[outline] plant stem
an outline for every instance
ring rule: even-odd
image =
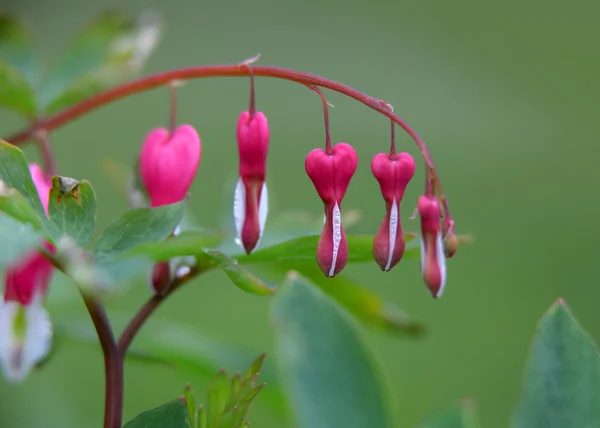
[[[57,167],[55,158],[52,152],[51,144],[48,132],[44,130],[41,130],[37,132],[36,138],[38,142],[40,150],[42,154],[45,175],[50,178],[57,174]]]
[[[123,374],[123,360],[120,356],[110,323],[102,305],[95,297],[82,293],[82,297],[87,308],[95,328],[103,351],[105,366],[105,409],[104,428],[120,428],[122,420],[123,394],[124,377]]]
[[[121,85],[91,97],[76,105],[45,119],[40,120],[30,127],[7,138],[10,143],[18,145],[30,138],[38,131],[42,129],[48,132],[61,126],[94,109],[122,98],[167,84],[172,81],[209,77],[231,77],[248,76],[250,72],[249,68],[244,64],[232,65],[216,65],[192,67],[177,69],[144,77]],[[426,144],[416,132],[408,123],[390,109],[389,105],[383,101],[369,96],[357,90],[331,80],[312,74],[277,67],[265,66],[253,66],[251,72],[256,76],[275,78],[292,81],[309,86],[316,86],[329,89],[343,94],[360,102],[372,109],[386,116],[402,127],[414,141],[423,155],[428,174],[435,183],[441,200],[445,200],[434,164]]]

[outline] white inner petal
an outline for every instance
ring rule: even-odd
[[[389,247],[388,260],[384,270],[389,271],[391,266],[393,255],[395,248],[395,243],[397,235],[398,227],[398,205],[394,196],[390,213],[389,226]]]
[[[268,193],[266,183],[263,183],[259,204],[259,228],[260,226],[259,234],[259,238],[256,244],[255,249],[259,246],[264,230],[267,218],[268,212]]]
[[[236,244],[240,245],[243,249],[243,244],[241,240],[241,235],[246,215],[245,210],[245,206],[246,194],[244,185],[240,177],[236,185],[235,192],[233,210],[234,217],[237,234],[237,238],[235,240]]]
[[[422,273],[424,273],[425,267],[426,256],[424,240],[422,236],[421,239],[421,243],[420,241],[421,251],[421,269]]]
[[[333,241],[332,262],[331,267],[329,273],[329,277],[333,277],[335,272],[336,263],[339,250],[339,245],[342,237],[341,228],[341,213],[338,205],[336,201],[333,211]]]
[[[48,353],[51,347],[52,331],[49,315],[41,305],[41,296],[37,295],[29,306],[23,308],[18,302],[6,302],[0,308],[0,361],[7,379],[15,382],[24,379],[34,366],[42,360]],[[18,337],[15,328],[15,319],[23,309],[25,311],[24,318],[24,336]]]
[[[440,297],[444,289],[446,281],[446,259],[442,237],[441,233],[438,232],[436,240],[436,254],[440,272],[441,276],[441,284],[438,292],[436,297]]]

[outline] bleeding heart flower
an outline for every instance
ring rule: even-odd
[[[419,196],[417,207],[421,220],[421,230],[422,234],[421,245],[421,267],[424,280],[433,297],[437,298],[441,296],[445,285],[446,277],[446,267],[444,249],[440,227],[441,212],[440,203],[434,196]]]
[[[5,288],[4,299],[0,303],[0,361],[5,377],[11,381],[19,381],[25,378],[32,368],[44,358],[50,350],[52,338],[52,331],[49,315],[42,306],[42,302],[46,294],[53,272],[53,266],[38,251],[29,253],[7,268],[5,279]],[[45,177],[43,172],[37,164],[30,164],[30,172],[46,213],[48,209],[49,194],[52,184]],[[45,246],[50,252],[54,252],[54,247],[46,241]]]
[[[266,161],[269,144],[269,129],[266,116],[261,112],[257,112],[252,116],[249,111],[245,111],[240,114],[237,125],[237,138],[239,158],[239,179],[236,185],[234,203],[234,215],[237,234],[237,243],[249,254],[258,246],[264,230],[268,211],[268,193],[265,181],[266,169]]]
[[[373,254],[376,261],[382,270],[388,271],[400,261],[404,253],[405,243],[400,214],[400,204],[407,186],[415,173],[415,162],[411,155],[403,152],[392,158],[387,153],[378,153],[373,159],[371,165],[372,172],[379,183],[381,192],[386,203],[386,215],[374,239],[373,248]]]
[[[349,184],[356,170],[358,159],[355,151],[352,146],[346,143],[338,143],[332,147],[332,154],[327,154],[323,149],[315,149],[308,154],[305,163],[305,168],[319,195],[324,204],[325,220],[317,249],[317,259],[319,266],[326,276],[333,277],[339,273],[346,265],[348,256],[348,249],[347,242],[341,219],[341,204]]]
[[[165,128],[156,128],[148,134],[141,149],[139,166],[141,179],[149,195],[150,202],[153,207],[179,202],[186,197],[200,163],[201,155],[201,141],[195,129],[190,125],[181,125],[172,134]]]

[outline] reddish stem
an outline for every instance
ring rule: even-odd
[[[169,131],[172,136],[176,129],[177,125],[177,91],[176,84],[170,81],[169,86],[170,103],[169,120]]]
[[[121,85],[96,95],[74,106],[38,122],[32,126],[6,139],[13,144],[18,145],[31,138],[36,131],[43,129],[49,132],[94,109],[116,100],[166,84],[174,80],[185,80],[194,78],[215,77],[228,77],[249,76],[251,72],[246,65],[212,65],[182,68],[148,76]],[[316,75],[277,67],[265,66],[254,66],[252,70],[253,75],[287,80],[310,86],[316,86],[329,89],[343,94],[360,102],[372,109],[386,116],[402,127],[415,142],[422,153],[428,172],[435,181],[439,181],[432,158],[426,145],[419,135],[400,117],[390,110],[388,105],[357,90],[331,80]],[[438,189],[441,199],[444,199],[441,187],[438,183]]]
[[[392,119],[391,124],[391,137],[390,154],[390,158],[391,160],[395,160],[397,155],[396,151],[395,134],[395,123]]]
[[[255,83],[254,74],[250,65],[247,65],[250,79],[250,95],[249,116],[250,114],[249,121],[251,121],[252,120],[254,116],[256,111],[255,92]]]
[[[328,112],[329,104],[323,92],[316,86],[310,84],[309,88],[315,92],[320,98],[322,102],[324,119],[325,129],[326,146],[325,151],[328,155],[332,155],[333,151],[331,142],[330,133],[329,119]]]

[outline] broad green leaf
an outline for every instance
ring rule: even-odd
[[[0,210],[11,217],[23,223],[30,224],[35,230],[39,230],[43,229],[42,221],[38,214],[28,201],[16,190],[0,184]]]
[[[21,223],[3,213],[0,213],[0,268],[1,268],[17,260],[22,256],[41,244],[41,235],[34,230],[30,225]]]
[[[47,113],[51,113],[71,105],[127,79],[136,74],[144,65],[157,43],[161,33],[162,17],[154,13],[144,13],[135,21],[114,12],[108,12],[101,15],[78,35],[61,58],[50,71],[41,94],[41,102]]]
[[[184,389],[183,397],[185,400],[188,411],[190,423],[192,428],[196,428],[197,424],[196,419],[197,415],[196,414],[196,409],[197,409],[195,397],[194,392],[189,382]]]
[[[579,325],[563,301],[559,298],[543,316],[538,326],[531,348],[525,372],[523,393],[513,418],[513,427],[518,428],[556,428],[575,427],[590,428],[600,426],[600,357],[593,341]]]
[[[364,323],[396,333],[406,334],[418,336],[424,332],[424,325],[412,319],[393,303],[385,300],[368,288],[342,274],[332,278],[325,277],[318,267],[313,265],[303,267],[300,271],[303,275],[353,315]],[[283,275],[294,267],[281,265],[269,267]]]
[[[53,179],[53,187],[50,191],[48,211],[49,217],[55,229],[53,232],[57,241],[63,236],[68,236],[74,239],[79,246],[84,246],[90,239],[94,231],[96,220],[96,198],[95,193],[90,183],[86,180],[79,182],[71,178],[55,176]]]
[[[207,428],[216,428],[218,427],[226,405],[230,395],[230,385],[225,371],[221,370],[211,381],[208,388],[206,409],[207,415]]]
[[[189,420],[187,407],[183,399],[177,399],[158,408],[141,413],[133,419],[125,424],[123,428],[192,428]]]
[[[216,266],[223,270],[232,282],[240,289],[247,292],[259,295],[271,295],[276,291],[277,287],[268,285],[259,278],[247,270],[237,262],[218,250],[207,250],[203,251],[202,258],[202,263],[206,263],[210,266]]]
[[[316,287],[312,286],[297,273],[292,271],[273,300],[272,319],[281,377],[299,428],[328,428],[333,427],[356,428],[373,427],[384,428],[390,426],[384,395],[371,357],[350,316]]]
[[[41,217],[45,218],[45,212],[43,208],[36,188],[32,180],[31,175],[27,161],[22,151],[18,148],[0,139],[0,178],[6,185],[15,189],[28,201],[38,214]]]
[[[171,237],[162,242],[151,242],[145,243],[130,249],[126,255],[144,255],[148,256],[155,261],[167,261],[174,257],[203,254],[202,248],[217,246],[223,238],[223,234],[210,233],[198,231],[185,231],[176,236]]]
[[[320,235],[313,235],[296,238],[265,248],[259,250],[249,255],[244,254],[236,255],[235,258],[241,263],[254,264],[252,263],[285,264],[292,267],[305,266],[309,263],[316,263],[316,250]],[[348,245],[348,263],[352,263],[373,262],[373,255],[372,250],[374,237],[369,235],[347,235]],[[418,246],[414,245],[407,245],[403,259],[412,258],[418,258],[420,253]],[[407,235],[404,238],[407,244],[414,239],[414,235]]]
[[[94,253],[99,257],[104,257],[124,252],[143,244],[163,240],[169,236],[180,222],[186,205],[186,200],[178,203],[152,208],[139,208],[128,211],[108,227],[97,240],[93,248]]]
[[[436,414],[431,417],[424,423],[419,426],[419,428],[481,428],[481,424],[478,417],[475,405],[471,399],[464,399],[458,404],[440,413]]]
[[[37,107],[35,94],[32,84],[35,77],[35,56],[31,47],[29,34],[23,24],[14,17],[7,14],[0,14],[0,106],[16,111],[27,117],[34,117],[37,112]]]

